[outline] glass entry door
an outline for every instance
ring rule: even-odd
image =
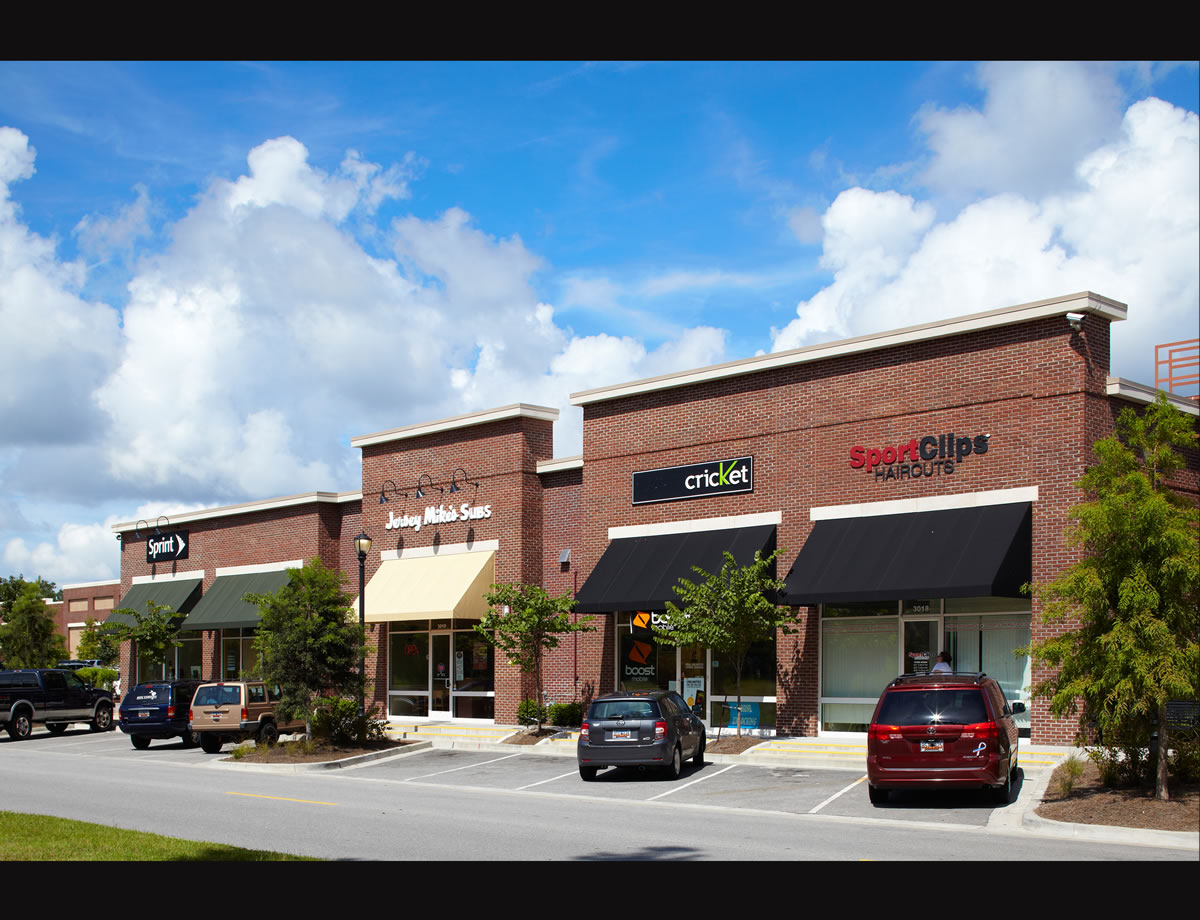
[[[429,715],[433,718],[451,718],[451,689],[453,677],[451,666],[451,632],[435,632],[431,634],[430,675],[430,700]]]
[[[686,646],[679,648],[681,688],[680,694],[688,704],[694,714],[704,722],[708,722],[707,700],[707,658],[706,649],[701,646]]]
[[[922,674],[930,672],[937,658],[940,633],[940,621],[936,619],[905,619],[903,623],[903,651],[902,674]]]

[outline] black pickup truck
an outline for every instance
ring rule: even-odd
[[[88,722],[92,731],[110,731],[113,727],[113,693],[84,683],[73,671],[61,669],[0,670],[0,722],[14,740],[24,740],[30,736],[36,723],[43,723],[52,734],[61,734],[73,722]]]

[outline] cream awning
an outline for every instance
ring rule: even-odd
[[[366,622],[377,622],[402,619],[424,619],[446,617],[481,620],[489,609],[483,597],[494,581],[494,551],[386,560],[365,587]],[[353,611],[357,614],[357,597]]]

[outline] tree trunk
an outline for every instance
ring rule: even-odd
[[[1168,746],[1169,742],[1168,731],[1166,701],[1162,700],[1158,708],[1158,758],[1155,783],[1155,799],[1161,801],[1169,801],[1168,780]]]
[[[741,662],[738,660],[736,672],[737,708],[737,737],[741,737],[742,716],[741,709]]]

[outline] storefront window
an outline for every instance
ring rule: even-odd
[[[182,642],[180,646],[168,652],[168,660],[165,664],[160,662],[152,662],[138,650],[137,681],[142,682],[153,680],[184,678],[201,678],[202,654],[202,634],[198,631],[185,631],[178,634],[178,639]]]
[[[253,628],[227,629],[222,631],[222,678],[226,680],[236,680],[243,676],[258,677],[258,655],[253,643],[254,637],[257,631],[254,627]]]
[[[655,639],[651,625],[656,618],[657,612],[618,612],[617,628],[618,636],[618,688],[622,690],[676,689],[683,692],[676,682],[677,647],[659,644]]]
[[[392,621],[389,625],[388,650],[388,716],[398,718],[425,717],[431,714],[466,719],[494,719],[494,647],[472,628],[475,621],[440,619],[434,620]],[[432,654],[434,663],[433,674],[430,665]]]
[[[870,614],[864,618],[822,619],[822,688],[821,693],[822,729],[826,731],[866,731],[880,692],[897,674],[899,639],[899,618]]]
[[[954,669],[960,671],[983,671],[998,681],[1007,699],[1028,702],[1031,679],[1031,663],[1028,655],[1015,654],[1016,650],[1028,646],[1032,640],[1032,617],[1030,613],[1015,612],[978,615],[946,615],[944,648],[952,655]],[[1015,716],[1018,729],[1030,729],[1029,715],[1027,711]]]

